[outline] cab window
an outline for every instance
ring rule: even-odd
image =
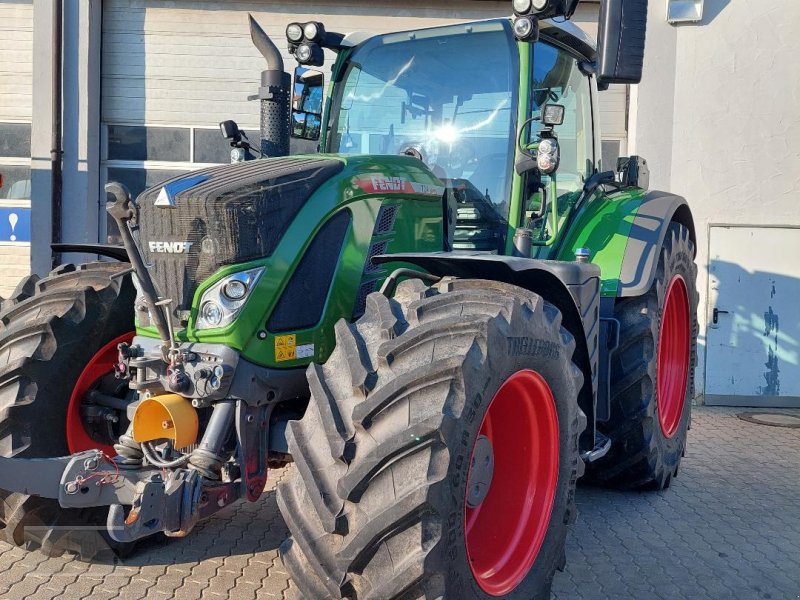
[[[561,159],[557,174],[557,179],[559,194],[578,191],[583,188],[583,183],[594,171],[594,156],[590,79],[580,71],[577,59],[571,54],[542,41],[534,45],[534,71],[531,85],[532,109],[534,115],[547,103],[561,104],[565,107],[564,123],[555,128],[561,151]],[[532,136],[537,134],[538,123],[533,127]]]

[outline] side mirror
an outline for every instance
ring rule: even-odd
[[[600,9],[598,36],[598,58],[597,75],[598,87],[605,88],[610,84],[635,84],[641,82],[644,55],[648,0],[603,0]]]
[[[617,159],[617,171],[619,174],[619,182],[626,187],[634,187],[646,190],[649,188],[649,171],[646,160],[639,156],[621,157]]]
[[[300,66],[295,69],[292,102],[291,136],[297,138],[311,140],[316,140],[320,138],[324,96],[324,76],[321,72]]]
[[[232,120],[227,120],[219,123],[220,130],[223,137],[228,140],[235,140],[240,135],[240,131],[236,122]]]

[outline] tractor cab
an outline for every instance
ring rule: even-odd
[[[534,6],[519,2],[513,19],[498,19],[368,37],[357,34],[343,36],[327,33],[321,23],[292,24],[286,29],[289,46],[301,64],[296,71],[294,88],[293,137],[319,140],[320,151],[340,155],[407,155],[419,159],[444,184],[457,216],[452,239],[452,249],[512,254],[515,230],[530,229],[532,245],[544,248],[537,253],[544,258],[588,181],[601,170],[596,53],[593,41],[573,23],[536,19]],[[321,119],[296,103],[319,87],[322,74],[315,70],[315,88],[309,87],[309,67],[320,64],[319,45],[338,52],[326,114]],[[542,118],[551,111],[560,115],[557,123]],[[540,142],[546,138],[546,152],[539,152]],[[317,34],[308,40],[306,31]]]

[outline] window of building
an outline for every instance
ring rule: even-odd
[[[3,177],[3,185],[0,189],[0,201],[11,201],[15,203],[21,200],[30,200],[31,177],[30,158],[30,151],[31,127],[30,123],[12,123],[0,122],[0,173]]]
[[[159,126],[120,124],[106,124],[103,129],[103,157],[102,164],[103,184],[109,181],[117,181],[125,185],[134,198],[146,189],[166,180],[199,168],[228,163],[230,159],[230,144],[221,135],[218,127]],[[121,243],[114,220],[106,217],[104,211],[101,217],[107,220],[107,243]],[[258,132],[245,131],[247,135],[257,144],[259,139]]]

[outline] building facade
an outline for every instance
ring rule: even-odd
[[[6,181],[0,192],[0,296],[8,296],[22,275],[49,270],[54,213],[62,242],[104,242],[115,234],[105,215],[102,187],[107,180],[122,181],[135,193],[166,178],[202,166],[228,162],[228,149],[216,125],[229,117],[249,132],[258,130],[258,104],[246,100],[255,91],[263,60],[250,41],[246,13],[251,12],[275,40],[282,40],[289,21],[321,20],[329,30],[382,32],[509,15],[509,0],[346,0],[213,2],[202,0],[66,0],[63,17],[63,185],[60,208],[53,209],[51,162],[55,84],[52,78],[54,12],[51,0],[0,0],[0,170]],[[782,0],[756,14],[751,2],[704,0],[702,20],[678,25],[667,22],[668,1],[651,0],[644,82],[637,87],[615,86],[600,95],[604,163],[619,155],[638,154],[649,160],[652,188],[669,190],[687,197],[697,218],[701,337],[698,389],[710,401],[781,404],[800,400],[800,311],[790,298],[800,297],[800,268],[792,258],[800,248],[800,210],[795,206],[800,188],[800,85],[795,59],[800,43],[790,30],[800,17],[800,5]],[[595,37],[599,2],[583,0],[573,20]]]

